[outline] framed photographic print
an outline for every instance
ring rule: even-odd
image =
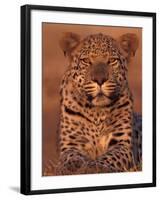
[[[104,10],[95,9],[30,5],[23,5],[21,9],[21,194],[34,194],[68,192],[114,189],[146,187],[156,186],[156,13],[126,11]]]

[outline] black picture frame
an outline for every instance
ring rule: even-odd
[[[21,193],[26,195],[41,194],[57,193],[86,191],[101,190],[134,188],[147,187],[156,187],[156,13],[131,11],[109,10],[94,9],[84,8],[60,7],[51,6],[37,5],[25,5],[21,7],[21,184]],[[123,185],[96,186],[88,187],[68,188],[36,190],[31,190],[31,111],[31,83],[31,47],[31,10],[57,11],[86,13],[99,14],[117,15],[130,16],[137,16],[148,17],[152,18],[153,25],[152,28],[152,33],[153,37],[152,42],[153,53],[152,51],[153,61],[152,65],[153,71],[152,75],[153,79],[153,108],[153,130],[152,135],[153,141],[152,158],[153,156],[152,165],[152,182],[150,183],[127,184]]]

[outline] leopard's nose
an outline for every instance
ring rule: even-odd
[[[108,77],[108,73],[106,69],[106,64],[102,63],[97,63],[97,64],[92,66],[91,75],[91,77],[92,81],[93,81],[99,84],[100,85],[101,85],[105,82],[107,81]]]
[[[95,75],[97,76],[93,76],[95,77],[91,80],[97,83],[101,86],[103,83],[107,81],[106,77],[105,76]]]

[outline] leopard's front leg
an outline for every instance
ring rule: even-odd
[[[131,147],[131,146],[126,139],[126,141],[124,140],[125,141],[120,141],[111,148],[107,150],[104,154],[97,158],[96,160],[89,163],[88,164],[88,173],[92,172],[95,173],[95,172],[102,173],[121,172],[125,172],[130,171],[130,169],[134,167],[134,162]]]
[[[65,152],[61,153],[59,161],[55,171],[56,171],[56,175],[69,175],[78,174],[82,174],[86,173],[86,168],[89,162],[89,159],[85,156],[81,154],[81,153],[74,149],[69,149],[71,150],[66,150]]]

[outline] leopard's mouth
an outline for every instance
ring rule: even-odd
[[[108,96],[107,96],[101,92],[101,94],[100,92],[97,96],[93,97],[92,101],[90,102],[95,106],[105,106],[111,104],[112,100],[112,98]]]
[[[89,83],[91,84],[87,84],[84,88],[85,88],[85,91],[88,97],[89,102],[95,106],[106,106],[111,104],[116,97],[117,95],[116,84],[114,83],[104,83],[104,84],[100,86],[96,83]]]

